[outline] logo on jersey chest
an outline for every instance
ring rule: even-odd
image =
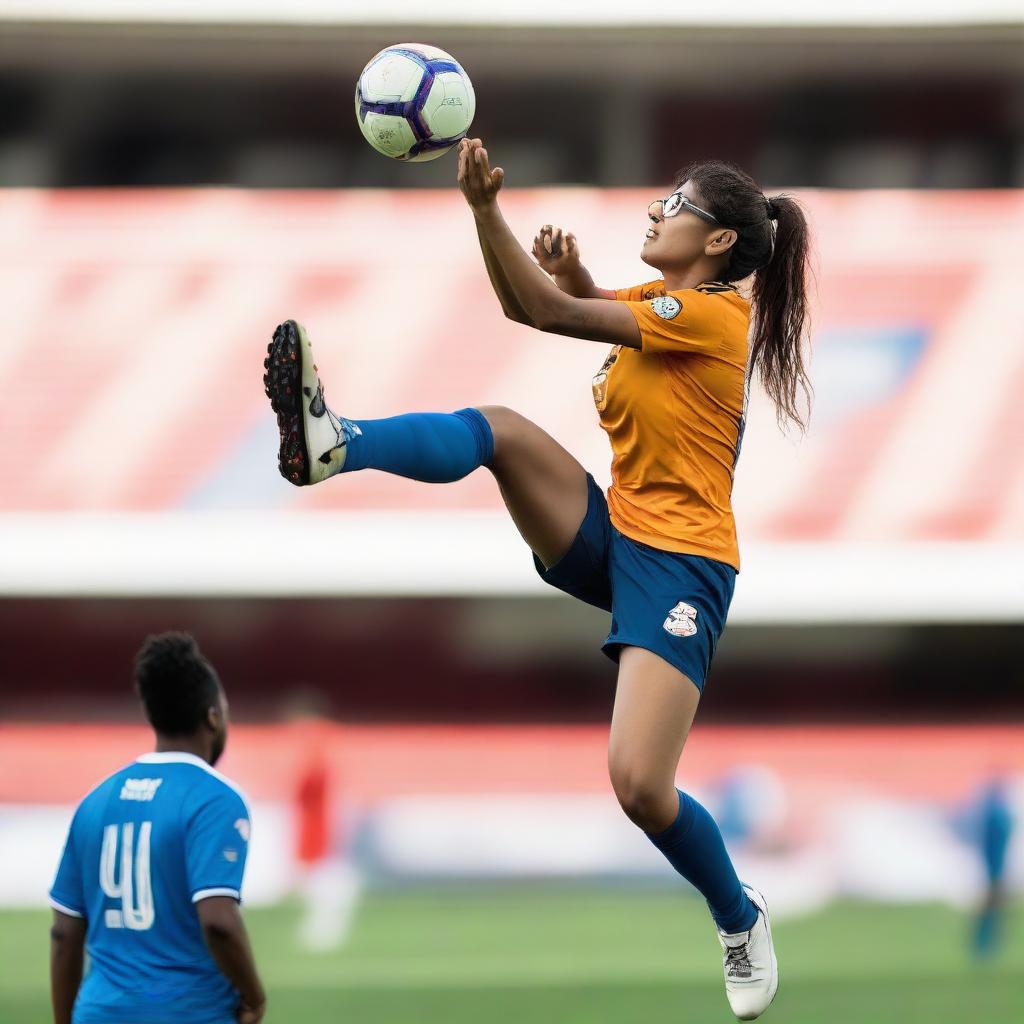
[[[663,624],[663,628],[673,636],[686,637],[695,635],[697,631],[696,618],[698,610],[681,600],[676,606],[671,609]]]
[[[621,346],[615,346],[611,351],[599,371],[592,379],[592,388],[594,401],[598,412],[604,411],[608,398],[608,382],[610,370],[618,359]]]

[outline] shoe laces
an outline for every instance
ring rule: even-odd
[[[726,952],[725,969],[727,977],[734,978],[750,978],[752,974],[752,967],[748,953],[748,943],[744,942],[736,946],[729,946]]]

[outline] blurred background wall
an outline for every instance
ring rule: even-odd
[[[71,804],[148,742],[130,688],[130,659],[147,631],[190,629],[222,673],[237,724],[224,765],[258,804],[253,899],[276,904],[304,871],[303,834],[310,813],[330,823],[314,858],[348,860],[375,886],[454,878],[668,881],[657,857],[619,816],[604,775],[604,741],[615,673],[598,649],[606,617],[543,589],[485,474],[443,489],[369,475],[303,493],[276,475],[276,432],[260,386],[264,348],[277,322],[297,316],[312,330],[331,401],[351,417],[497,402],[533,416],[606,482],[608,457],[588,389],[603,352],[586,343],[541,336],[500,318],[448,158],[407,167],[365,146],[350,111],[354,80],[369,57],[387,43],[418,38],[454,52],[477,87],[477,133],[507,172],[507,216],[524,241],[545,221],[574,230],[598,283],[617,287],[650,277],[638,257],[647,204],[691,158],[736,160],[771,190],[792,189],[806,205],[815,235],[814,415],[806,438],[780,436],[764,397],[755,394],[735,491],[745,570],[680,775],[723,819],[742,865],[765,879],[783,913],[807,914],[840,898],[973,907],[986,892],[977,821],[993,779],[1005,782],[1008,804],[1024,814],[1024,331],[1018,309],[1024,233],[1024,83],[1020,11],[1003,5],[734,6],[700,13],[680,5],[647,20],[604,6],[518,4],[516,13],[392,3],[366,10],[343,4],[0,2],[0,381],[0,842],[5,868],[0,902],[41,907]],[[1018,834],[1009,851],[1008,885],[1024,889],[1024,849]],[[318,777],[327,786],[326,811],[307,795]]]

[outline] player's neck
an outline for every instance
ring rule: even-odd
[[[173,737],[160,734],[156,734],[156,742],[155,751],[158,753],[173,752],[190,753],[209,763],[211,752],[209,748],[209,743],[199,736],[179,736]]]
[[[702,284],[719,279],[723,269],[717,261],[702,261],[691,266],[676,268],[661,268],[666,290],[669,292],[694,288]]]

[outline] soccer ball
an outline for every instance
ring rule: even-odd
[[[389,46],[374,56],[360,74],[355,91],[355,109],[357,121],[365,138],[380,153],[402,161],[429,161],[443,155],[466,135],[475,113],[475,95],[471,82],[462,67],[446,51],[424,44],[411,43]]]

